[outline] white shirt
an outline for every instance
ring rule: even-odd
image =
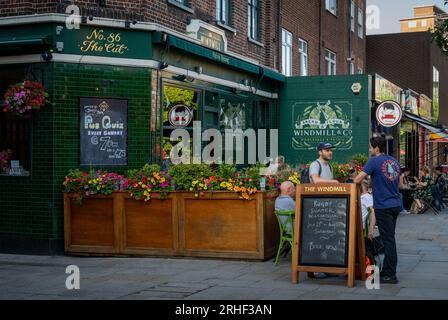
[[[371,194],[370,193],[366,193],[362,195],[361,196],[361,204],[362,212],[363,228],[366,224],[366,222],[368,214],[368,208],[373,208],[373,198]]]

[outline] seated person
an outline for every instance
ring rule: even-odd
[[[433,180],[428,167],[424,166],[420,170],[421,181],[417,183],[417,190],[413,194],[414,201],[411,208],[411,213],[416,214],[422,213],[423,209],[424,209],[424,205],[423,201],[428,202],[432,202],[433,198],[432,197],[431,187]]]
[[[440,167],[436,167],[434,173],[434,181],[435,181],[431,188],[433,198],[435,203],[434,203],[437,210],[442,210],[444,206],[443,197],[444,191],[445,193],[446,183],[443,171],[444,170]]]
[[[275,161],[275,163],[270,165],[267,169],[266,175],[269,176],[271,176],[277,174],[277,172],[285,170],[289,168],[288,164],[285,163],[285,159],[284,156],[278,156]]]
[[[362,218],[364,231],[367,233],[367,236],[371,241],[374,237],[374,233],[376,222],[375,214],[373,206],[373,198],[370,192],[371,190],[371,181],[365,178],[361,185],[361,200]]]
[[[278,211],[291,211],[291,210],[295,211],[296,205],[294,198],[295,198],[295,187],[293,183],[289,181],[286,181],[281,184],[280,189],[280,195],[276,198],[275,203],[275,210]],[[282,222],[284,226],[288,218],[288,217],[283,216],[279,216],[280,219]],[[291,235],[293,231],[289,224],[286,227],[286,231]]]

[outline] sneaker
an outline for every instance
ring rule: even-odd
[[[391,277],[387,276],[385,276],[380,278],[380,283],[387,284],[398,284],[398,280],[396,276]]]
[[[411,213],[407,210],[404,210],[399,213],[405,215],[407,215]]]
[[[314,275],[315,278],[318,279],[324,279],[328,277],[329,276],[325,273],[315,272]]]

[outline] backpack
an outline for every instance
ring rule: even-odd
[[[300,174],[300,180],[301,184],[310,184],[311,182],[310,176],[309,173],[309,167],[303,169]],[[317,162],[319,166],[319,176],[321,175],[322,171],[322,166],[320,162],[320,161],[315,160],[315,161],[310,164],[312,164],[315,162]],[[331,164],[329,164],[331,172],[333,172],[333,168],[332,168]]]

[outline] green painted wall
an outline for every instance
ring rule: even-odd
[[[28,239],[63,240],[63,211],[62,182],[69,169],[79,168],[79,100],[80,96],[128,98],[128,167],[113,167],[113,171],[123,172],[129,168],[137,168],[148,162],[151,156],[151,152],[149,125],[150,121],[151,73],[150,69],[99,65],[55,63],[46,65],[38,64],[34,69],[43,71],[46,86],[50,94],[50,99],[53,105],[40,111],[33,120],[34,124],[32,152],[32,172],[30,178],[20,178],[0,177],[0,238],[9,235]],[[112,84],[103,80],[115,80]]]
[[[280,97],[280,119],[279,142],[279,153],[285,156],[288,163],[296,165],[309,162],[317,158],[316,146],[319,141],[327,141],[337,146],[334,155],[334,161],[344,162],[357,153],[368,153],[368,144],[370,125],[370,77],[366,75],[357,75],[355,76],[312,77],[296,77],[288,78],[281,90]],[[354,83],[361,83],[362,89],[359,94],[354,94],[351,88]]]

